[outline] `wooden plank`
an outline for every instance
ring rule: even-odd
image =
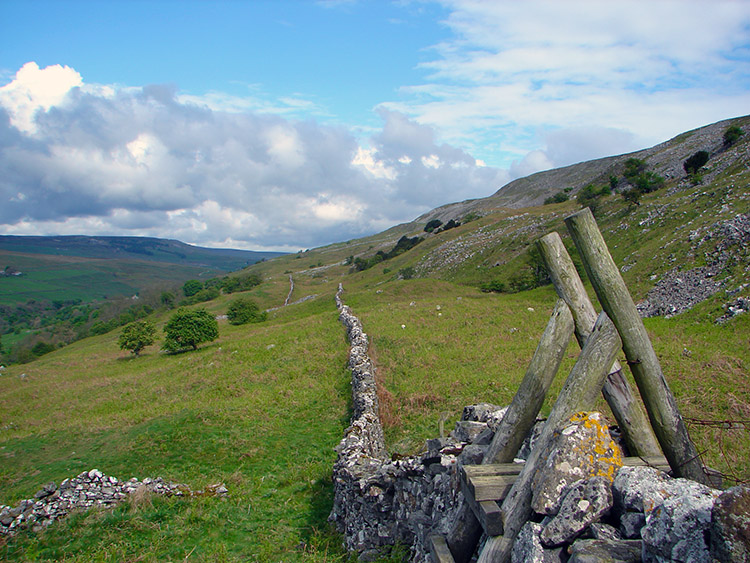
[[[455,563],[452,555],[450,551],[443,535],[436,534],[429,537],[430,551],[433,563]]]
[[[553,231],[537,241],[537,246],[543,258],[558,296],[566,302],[573,316],[575,323],[575,334],[579,344],[583,346],[596,319],[596,311],[590,300],[576,269],[558,233]],[[661,448],[648,419],[648,415],[622,372],[622,367],[616,360],[602,389],[602,393],[622,431],[624,440],[630,452],[640,456],[661,455]]]
[[[519,475],[500,475],[496,476],[475,477],[469,483],[469,488],[475,501],[479,502],[487,500],[503,500],[516,480]]]
[[[627,361],[638,387],[658,441],[675,475],[692,479],[705,485],[709,482],[698,453],[690,438],[674,397],[666,381],[662,369],[642,320],[618,269],[611,256],[590,210],[587,208],[566,218],[565,222],[582,259],[585,269],[603,308],[611,318],[621,338]]]
[[[503,529],[501,508],[495,500],[486,500],[478,503],[480,509],[479,520],[486,534],[490,536],[501,534]]]

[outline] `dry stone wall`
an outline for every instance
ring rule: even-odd
[[[351,345],[349,360],[352,378],[353,414],[351,424],[337,448],[338,457],[333,470],[334,488],[334,504],[329,518],[344,535],[346,548],[359,553],[362,561],[372,560],[395,543],[410,547],[412,561],[429,562],[427,539],[432,532],[446,533],[450,525],[450,518],[463,500],[458,481],[456,451],[442,451],[440,440],[436,442],[432,451],[424,455],[392,461],[387,457],[382,428],[379,417],[374,367],[367,354],[368,340],[360,322],[341,301],[341,286],[336,297],[341,322],[346,327]]]
[[[578,444],[559,442],[545,458],[553,461],[540,468],[539,478],[550,480],[556,488],[551,503],[538,499],[545,486],[535,483],[534,514],[518,536],[513,549],[512,562],[585,562],[605,560],[656,562],[686,561],[711,563],[733,553],[731,560],[750,562],[750,537],[746,525],[750,520],[750,487],[740,487],[724,492],[684,479],[674,479],[652,467],[623,467],[618,447],[612,441],[605,425],[585,422],[605,420],[599,413],[579,413],[559,435]],[[334,467],[334,504],[329,518],[344,535],[346,548],[360,554],[361,561],[371,561],[398,543],[410,548],[410,562],[430,562],[428,540],[433,533],[447,535],[464,500],[458,477],[458,464],[480,464],[505,410],[495,405],[482,404],[466,407],[451,436],[427,441],[425,454],[397,460],[388,460],[379,416],[374,367],[367,354],[368,339],[359,321],[341,300],[341,285],[335,300],[351,343],[350,362],[354,411],[350,425],[337,448],[338,457]],[[525,460],[542,425],[539,421],[516,456]],[[593,448],[606,464],[584,470],[581,460],[597,458],[584,452],[580,448]],[[585,421],[584,428],[602,428],[595,440],[586,436],[586,432],[569,430]],[[566,452],[580,452],[579,461],[563,457]],[[573,470],[570,475],[559,472],[566,467]]]

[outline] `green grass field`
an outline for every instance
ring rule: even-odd
[[[219,340],[190,353],[168,356],[151,347],[138,359],[116,349],[116,332],[78,342],[32,363],[6,369],[0,379],[0,492],[6,505],[30,496],[43,485],[95,467],[119,478],[161,476],[197,489],[222,481],[230,490],[228,499],[153,499],[73,516],[41,533],[23,533],[0,546],[0,560],[18,561],[349,561],[326,519],[332,503],[331,470],[335,455],[333,450],[348,423],[350,403],[346,358],[348,347],[332,300],[337,281],[311,278],[298,284],[301,292],[319,293],[319,298],[272,312],[266,323],[236,327],[221,323]],[[411,280],[372,285],[366,279],[345,285],[344,299],[361,319],[371,339],[371,353],[378,366],[383,415],[390,451],[405,454],[419,451],[425,439],[439,436],[439,419],[445,416],[448,431],[466,404],[484,401],[507,405],[526,368],[555,301],[551,287],[513,295],[484,294],[471,288],[433,280]],[[647,326],[684,415],[691,419],[749,418],[750,392],[745,354],[750,319],[741,317],[721,328],[701,320],[707,312],[698,310],[673,319],[647,319]],[[691,433],[707,464],[745,478],[750,474],[750,443],[746,430],[732,431],[691,425]],[[277,301],[284,287],[282,276],[250,293],[266,306]],[[573,342],[552,391],[559,389],[578,352]],[[213,313],[224,313],[229,296],[207,304]]]

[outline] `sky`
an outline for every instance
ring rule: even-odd
[[[750,2],[739,0],[506,0],[328,0],[223,1],[193,0],[0,0],[0,235],[110,235],[166,237],[201,246],[294,252],[377,233],[447,203],[489,196],[511,180],[543,170],[649,147],[690,129],[750,113]]]

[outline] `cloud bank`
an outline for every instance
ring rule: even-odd
[[[86,84],[74,69],[57,65],[42,69],[28,62],[0,92],[0,192],[7,203],[0,208],[0,224],[5,234],[134,234],[173,238],[200,245],[261,249],[298,250],[378,232],[442,204],[482,194],[489,195],[508,180],[508,172],[483,166],[466,152],[437,142],[432,127],[417,124],[398,111],[380,110],[384,126],[363,145],[343,128],[269,114],[220,112],[195,99],[181,100],[172,86],[153,85],[137,88]]]

